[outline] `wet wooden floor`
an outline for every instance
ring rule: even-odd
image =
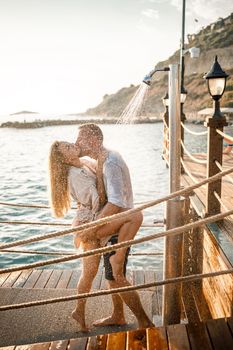
[[[100,335],[96,336],[71,339],[26,345],[5,347],[0,349],[15,350],[101,350],[185,350],[233,350],[233,318],[210,320],[204,323],[171,325],[171,326],[146,329]]]

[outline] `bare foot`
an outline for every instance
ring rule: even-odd
[[[74,310],[73,310],[72,314],[72,318],[76,320],[80,326],[81,327],[81,331],[86,332],[90,330],[86,327],[85,320],[78,312],[76,309]]]
[[[93,321],[93,326],[97,327],[106,326],[122,325],[126,325],[126,322],[124,318],[118,318],[112,316],[98,320],[94,322]]]
[[[150,328],[155,327],[155,326],[152,321],[149,320],[145,322],[138,322],[138,327],[141,328]]]

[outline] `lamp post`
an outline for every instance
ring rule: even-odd
[[[183,110],[183,105],[185,101],[187,94],[187,92],[184,87],[184,75],[185,65],[184,60],[185,50],[184,46],[185,36],[185,16],[186,0],[183,0],[182,5],[182,31],[181,38],[180,57],[180,83],[181,103],[181,107]],[[182,110],[180,111],[183,112]],[[182,117],[182,113],[181,114]]]
[[[218,130],[223,131],[224,126],[227,126],[226,118],[222,114],[220,110],[220,100],[224,92],[228,75],[224,72],[219,64],[216,56],[213,66],[210,70],[204,77],[207,81],[208,89],[210,94],[213,99],[214,107],[214,112],[212,116],[207,118],[204,124],[208,129],[207,154],[207,177],[211,177],[219,172],[219,169],[216,162],[218,162],[221,166],[222,162],[223,143],[222,140],[217,131]],[[216,197],[215,192],[221,199],[221,178],[215,182],[207,184],[206,209],[206,215],[213,215],[219,213],[221,209],[221,205],[219,201]]]
[[[209,72],[203,77],[207,80],[208,90],[212,98],[213,98],[214,110],[213,118],[222,118],[223,116],[220,110],[220,100],[225,90],[226,82],[226,80],[229,75],[224,72],[221,67],[217,59],[217,56],[215,56],[215,60],[213,65]]]
[[[162,157],[166,162],[167,167],[168,165],[169,159],[168,154],[169,154],[168,150],[169,144],[169,114],[168,110],[169,104],[169,97],[167,92],[163,98],[162,97],[163,104],[165,108],[165,111],[163,115],[164,128],[163,139],[163,146]]]

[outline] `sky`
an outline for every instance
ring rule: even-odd
[[[104,95],[114,93],[122,87],[139,84],[144,76],[161,60],[167,59],[173,52],[179,48],[181,33],[181,16],[182,0],[0,0],[0,116],[24,110],[42,113],[59,114],[84,112],[88,108],[93,107],[100,103]],[[233,10],[232,0],[186,0],[186,34],[198,32],[202,27],[222,17],[228,16]]]

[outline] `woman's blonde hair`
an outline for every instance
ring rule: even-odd
[[[63,157],[61,153],[58,148],[59,142],[57,141],[52,144],[50,149],[49,160],[50,189],[50,202],[54,216],[59,217],[63,217],[67,212],[70,207],[70,199],[69,192],[68,179],[69,165],[65,164]]]

